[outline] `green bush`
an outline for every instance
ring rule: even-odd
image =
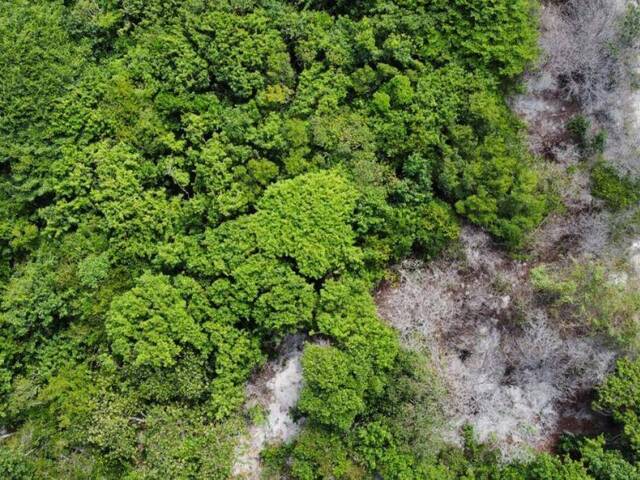
[[[640,295],[634,282],[617,282],[608,277],[607,271],[603,265],[596,262],[575,263],[563,271],[551,271],[544,264],[531,270],[531,281],[541,300],[551,307],[549,311],[561,322],[567,325],[584,325],[596,332],[604,334],[620,345],[628,348],[635,347],[638,341],[637,317],[640,312]]]
[[[365,409],[364,394],[365,387],[360,369],[350,356],[333,347],[325,347],[310,345],[305,348],[303,363],[305,382],[305,386],[297,407],[311,419],[319,423],[346,431],[351,427],[357,415],[362,413]],[[331,375],[326,374],[331,371]]]
[[[366,478],[365,473],[350,457],[348,446],[344,444],[339,436],[312,427],[303,432],[292,451],[291,474],[294,478],[301,480],[318,480],[332,478],[347,480],[357,480]]]
[[[27,480],[33,478],[34,468],[27,456],[24,452],[14,450],[14,449],[3,446],[0,450],[0,475],[7,480]]]
[[[637,203],[640,199],[640,189],[638,183],[628,178],[620,176],[615,169],[604,162],[600,160],[593,168],[591,172],[592,193],[595,197],[603,200],[609,209],[614,210],[619,210],[627,208]]]
[[[576,115],[568,121],[566,127],[573,140],[578,146],[582,150],[586,149],[588,142],[588,135],[591,127],[591,123],[589,119],[582,115]]]
[[[545,301],[564,304],[575,302],[575,295],[579,287],[573,279],[560,279],[550,271],[546,265],[542,265],[532,269],[530,273],[530,277],[532,285],[543,297]]]
[[[594,408],[612,416],[614,420],[622,424],[625,438],[632,453],[636,459],[640,449],[640,362],[636,360],[621,359],[618,363],[614,374],[608,377],[604,384],[599,388],[597,398],[594,404]]]

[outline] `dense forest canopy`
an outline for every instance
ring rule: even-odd
[[[550,206],[522,139],[521,127],[505,103],[505,93],[536,54],[536,6],[531,0],[385,0],[363,1],[241,0],[11,0],[0,3],[0,333],[0,476],[7,478],[227,479],[230,475],[235,441],[241,429],[245,382],[287,334],[302,332],[324,341],[306,346],[303,360],[305,384],[297,409],[308,425],[293,445],[265,452],[271,464],[293,478],[431,478],[580,479],[631,478],[597,475],[602,461],[632,469],[619,453],[605,453],[599,440],[582,446],[586,461],[542,456],[531,466],[502,467],[469,436],[469,451],[450,450],[437,458],[415,453],[402,421],[416,382],[430,381],[411,354],[402,350],[393,331],[378,319],[371,292],[389,264],[410,254],[431,259],[457,237],[461,220],[482,226],[509,250],[519,248]],[[614,379],[601,402],[614,409],[624,401]],[[625,408],[621,420],[638,432],[637,419]]]

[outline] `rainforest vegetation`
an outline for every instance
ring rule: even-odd
[[[465,446],[430,447],[428,424],[438,415],[430,405],[439,388],[422,355],[402,348],[394,330],[378,318],[372,293],[392,264],[408,256],[431,260],[456,241],[462,221],[482,227],[507,251],[518,256],[528,236],[555,204],[523,140],[523,127],[507,105],[506,96],[517,88],[519,75],[537,57],[538,5],[530,0],[5,0],[0,9],[0,479],[231,479],[236,441],[247,423],[242,407],[246,383],[288,334],[304,332],[310,340],[303,353],[304,386],[295,413],[307,421],[295,441],[263,451],[264,476],[298,479],[622,480],[640,478],[640,363],[625,359],[601,388],[594,407],[610,415],[622,427],[617,437],[567,438],[555,453],[504,464],[499,452],[477,442],[471,428],[464,428]],[[599,195],[615,206],[635,201],[638,189],[601,164],[594,173]],[[601,291],[577,288],[540,269],[535,278],[559,309],[579,295]]]

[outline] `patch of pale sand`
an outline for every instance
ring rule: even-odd
[[[302,386],[302,349],[304,338],[300,335],[296,335],[285,340],[280,356],[266,365],[247,386],[247,409],[256,408],[262,409],[265,415],[264,419],[256,424],[252,424],[249,428],[248,434],[240,441],[236,451],[236,459],[233,470],[233,475],[237,478],[249,480],[259,480],[261,473],[260,454],[266,445],[272,443],[288,442],[296,436],[302,425],[302,420],[295,420],[291,414],[292,409],[296,406]]]
[[[629,250],[629,259],[630,265],[633,271],[638,278],[640,278],[640,240],[635,240],[632,244]]]

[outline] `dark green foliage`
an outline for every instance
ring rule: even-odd
[[[594,135],[590,143],[590,148],[592,152],[600,155],[604,153],[605,148],[607,140],[607,134],[605,130],[602,130]]]
[[[612,415],[615,420],[623,425],[625,438],[635,458],[640,450],[640,364],[638,360],[632,361],[623,359],[618,362],[615,374],[610,376],[600,389],[595,408]]]
[[[576,115],[567,122],[567,130],[572,140],[576,144],[583,155],[588,156],[595,154],[602,154],[606,145],[607,135],[605,130],[601,130],[592,135],[591,121],[586,117],[582,115]]]
[[[304,480],[318,480],[330,478],[337,478],[347,480],[356,480],[364,478],[364,470],[356,464],[352,458],[348,447],[338,435],[332,434],[320,429],[310,428],[303,433],[296,443],[291,454],[292,458],[290,472],[293,478]]]
[[[535,5],[528,0],[327,2],[228,0],[96,0],[42,1],[9,0],[0,5],[0,428],[10,432],[0,451],[0,476],[11,478],[226,478],[229,474],[237,417],[247,379],[286,334],[301,331],[326,340],[325,346],[309,346],[304,354],[305,386],[299,408],[311,425],[292,449],[292,476],[362,478],[379,469],[393,478],[405,478],[425,457],[391,420],[406,417],[408,430],[426,436],[416,422],[438,409],[411,409],[412,386],[429,378],[401,358],[396,335],[377,318],[371,292],[389,264],[411,254],[432,259],[458,236],[460,216],[483,227],[511,248],[519,247],[544,214],[547,203],[521,138],[521,127],[504,101],[504,90],[535,56]],[[447,467],[424,466],[419,475],[437,478]]]
[[[632,179],[622,176],[612,167],[603,161],[598,161],[591,171],[592,193],[595,197],[602,199],[610,210],[619,210],[624,209],[633,205],[640,201],[640,184]]]
[[[594,439],[586,439],[580,446],[579,452],[581,459],[590,475],[597,480],[635,480],[640,479],[640,471],[637,464],[628,461],[619,450],[605,447],[605,440],[602,436]]]
[[[584,478],[599,480],[640,479],[640,467],[637,462],[640,443],[638,415],[640,411],[640,369],[638,360],[620,359],[615,370],[599,389],[594,408],[605,414],[609,415],[622,426],[622,432],[593,438],[568,437],[561,444],[564,448],[582,467],[588,475]]]
[[[591,124],[589,119],[582,115],[575,115],[567,124],[567,129],[573,140],[581,149],[585,149],[588,143],[588,136]]]

